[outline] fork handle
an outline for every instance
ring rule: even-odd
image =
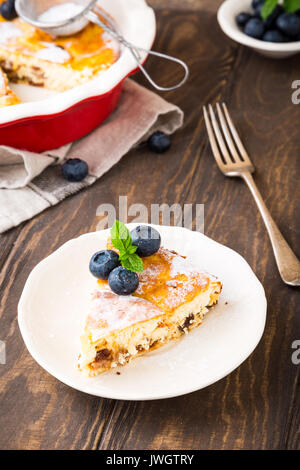
[[[242,172],[241,175],[244,180],[247,184],[255,200],[262,217],[266,226],[272,245],[279,272],[283,281],[287,284],[294,286],[300,286],[300,263],[298,259],[291,249],[279,230],[264,202],[258,189],[250,172]]]

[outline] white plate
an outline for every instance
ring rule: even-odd
[[[36,266],[28,278],[18,306],[18,316],[20,329],[27,348],[36,361],[51,374],[64,383],[76,389],[93,395],[110,398],[132,400],[146,400],[172,397],[188,393],[207,386],[221,379],[241,364],[251,353],[259,342],[264,329],[266,314],[266,301],[263,288],[246,261],[237,253],[199,233],[178,227],[154,226],[160,231],[163,246],[193,258],[201,268],[219,277],[223,284],[223,290],[218,305],[208,313],[203,324],[178,342],[173,343],[136,359],[126,366],[119,369],[122,375],[117,375],[115,369],[95,378],[84,377],[75,367],[76,359],[80,350],[79,338],[87,310],[90,290],[95,286],[95,279],[89,272],[89,260],[94,252],[104,248],[110,230],[105,230],[86,234],[68,242]],[[138,224],[128,224],[129,230]]]

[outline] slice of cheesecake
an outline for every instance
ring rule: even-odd
[[[90,308],[81,340],[82,350],[79,360],[79,368],[90,376],[94,376],[119,365],[124,365],[134,358],[149,351],[160,347],[175,339],[179,338],[201,324],[205,315],[210,307],[217,303],[222,286],[217,279],[197,269],[189,260],[175,252],[160,248],[156,254],[143,259],[144,271],[139,274],[139,287],[132,296],[120,296],[110,291],[107,281],[98,281],[98,287],[92,295]]]
[[[0,66],[7,75],[10,80],[43,87],[56,91],[61,92],[87,82],[100,72],[110,67],[119,58],[119,45],[117,41],[112,39],[103,29],[94,23],[90,23],[81,31],[73,36],[53,38],[48,34],[26,23],[19,18],[12,21],[5,21],[0,15]]]

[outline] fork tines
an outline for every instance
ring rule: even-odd
[[[203,108],[205,122],[212,150],[217,163],[222,172],[227,173],[234,171],[253,171],[254,168],[244,147],[228,111],[226,104],[223,102],[221,107],[219,103],[216,104],[218,120],[212,107],[209,103],[208,112],[205,106]]]

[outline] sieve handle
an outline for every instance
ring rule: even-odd
[[[136,62],[137,65],[146,78],[154,88],[160,91],[170,91],[176,89],[180,87],[187,81],[189,74],[189,69],[186,63],[180,59],[169,55],[154,51],[145,49],[134,45],[126,40],[118,31],[115,25],[113,25],[112,20],[105,13],[101,11],[101,14],[109,24],[109,25],[106,24],[101,20],[96,12],[91,10],[84,15],[88,20],[99,25],[108,33],[113,37],[117,39],[120,43],[130,50],[131,53]],[[179,64],[184,70],[184,75],[182,79],[176,84],[172,86],[168,87],[163,87],[156,83],[151,77],[141,62],[141,57],[139,52],[141,52],[155,56]]]

